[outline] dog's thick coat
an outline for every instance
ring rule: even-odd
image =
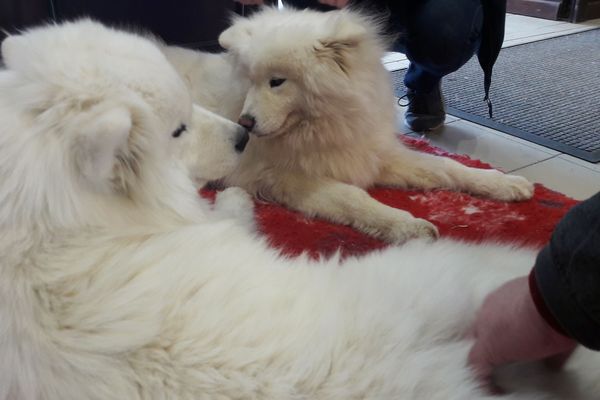
[[[431,245],[418,241],[359,259],[319,261],[283,259],[252,234],[247,222],[226,216],[228,209],[251,210],[251,200],[234,187],[217,197],[216,211],[199,198],[185,168],[180,162],[180,141],[192,137],[197,159],[207,162],[209,177],[229,173],[237,155],[233,149],[237,127],[224,122],[211,134],[201,124],[212,116],[195,114],[183,83],[156,47],[144,39],[83,21],[42,28],[8,38],[1,46],[7,69],[0,72],[0,389],[0,400],[221,399],[490,399],[478,388],[465,364],[469,341],[462,337],[484,295],[508,278],[525,273],[533,262],[534,252],[495,246],[470,246],[444,241]],[[545,392],[563,393],[562,399],[578,399],[577,390],[599,390],[597,380],[570,382],[568,374],[549,378],[564,385],[553,391],[546,374],[538,371],[530,387],[521,387],[506,399],[562,398]],[[205,135],[220,134],[232,147],[205,145]],[[594,378],[590,358],[576,357]],[[174,138],[183,123],[189,130]]]
[[[409,150],[397,140],[395,126],[396,118],[390,77],[380,61],[384,48],[375,22],[355,12],[346,10],[324,13],[307,10],[302,11],[266,9],[246,19],[240,18],[220,36],[220,43],[234,56],[239,67],[247,73],[251,84],[242,111],[242,119],[252,126],[253,136],[238,168],[227,179],[228,184],[242,187],[255,195],[278,202],[311,216],[317,216],[352,226],[364,232],[391,242],[403,242],[409,238],[438,235],[436,229],[430,222],[415,218],[407,212],[386,206],[371,198],[364,189],[376,185],[425,189],[448,188],[505,201],[523,200],[532,197],[533,187],[525,178],[503,174],[499,171],[468,168],[454,161]]]

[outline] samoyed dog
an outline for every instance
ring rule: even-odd
[[[350,225],[359,230],[387,241],[401,243],[410,238],[438,236],[436,227],[427,221],[415,218],[408,212],[387,206],[371,198],[364,189],[376,185],[426,189],[449,188],[504,201],[516,201],[531,198],[534,186],[522,177],[505,175],[498,171],[469,168],[447,158],[437,157],[410,150],[401,144],[395,134],[395,108],[390,77],[380,61],[385,48],[376,22],[354,11],[344,10],[323,13],[315,11],[280,10],[268,8],[248,18],[238,18],[219,38],[220,44],[233,55],[239,67],[246,72],[250,85],[239,122],[252,131],[250,142],[239,166],[226,180],[229,185],[240,186],[255,195],[278,202],[307,214]]]
[[[285,259],[255,236],[247,221],[225,211],[251,207],[250,197],[236,187],[225,190],[213,208],[198,196],[182,155],[180,141],[189,140],[209,179],[232,172],[241,150],[238,126],[218,119],[193,107],[185,85],[157,47],[147,39],[84,21],[38,28],[7,38],[1,45],[6,67],[0,76],[0,400],[221,399],[492,399],[476,383],[465,363],[470,342],[463,337],[484,295],[510,278],[527,272],[534,261],[534,251],[491,245],[471,246],[442,240],[432,245],[419,241],[357,259],[310,261],[305,258]],[[598,394],[598,371],[589,352],[580,351],[564,373],[552,375],[534,367],[498,377],[510,393],[506,399],[576,399]]]

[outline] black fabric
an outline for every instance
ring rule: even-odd
[[[600,192],[598,194],[574,207],[558,224],[548,245],[539,253],[535,266],[535,274],[539,290],[546,304],[556,319],[567,333],[589,349],[600,350]]]
[[[232,0],[213,0],[209,1],[187,0],[179,0],[175,3],[168,2],[161,0],[123,0],[117,1],[95,0],[52,0],[54,10],[58,21],[77,19],[83,16],[88,16],[111,26],[147,30],[160,37],[167,43],[205,50],[219,50],[218,39],[219,34],[230,25],[230,15],[235,11],[236,3]]]
[[[493,117],[493,110],[491,101],[489,96],[493,67],[497,59],[503,43],[505,30],[506,6],[506,0],[482,0],[483,6],[483,24],[480,47],[478,53],[478,60],[484,72],[484,87],[485,95],[484,100],[487,100],[489,116]]]

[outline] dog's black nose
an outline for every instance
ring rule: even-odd
[[[248,131],[244,128],[240,128],[240,132],[236,140],[235,146],[235,150],[240,153],[243,152],[249,140],[249,135]]]
[[[248,131],[252,131],[254,127],[256,122],[254,117],[251,115],[247,114],[243,114],[239,119],[238,123],[242,126]]]

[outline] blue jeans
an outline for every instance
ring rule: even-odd
[[[482,0],[422,0],[418,1],[402,0],[355,0],[355,3],[362,3],[367,6],[371,5],[376,9],[387,9],[390,13],[390,25],[394,33],[399,33],[399,37],[395,42],[392,50],[404,53],[411,62],[404,80],[405,86],[418,92],[429,92],[437,86],[443,77],[459,69],[477,52],[480,42],[483,19]],[[328,9],[314,0],[288,0],[283,2],[299,8],[310,7],[324,10]]]

